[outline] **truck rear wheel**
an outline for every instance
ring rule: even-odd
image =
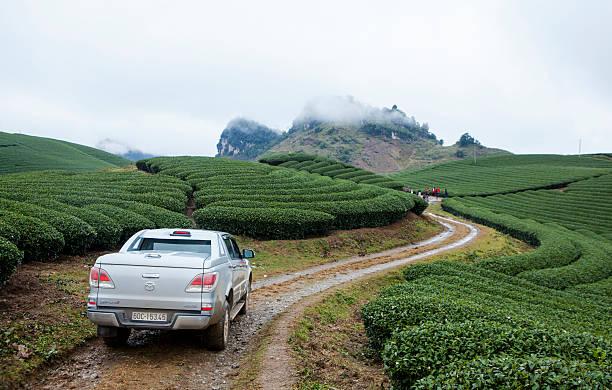
[[[229,305],[226,301],[223,308],[223,314],[221,320],[217,323],[207,328],[205,336],[209,348],[215,350],[223,350],[227,345],[229,337],[230,314]]]
[[[110,347],[118,347],[122,346],[126,344],[131,332],[131,328],[112,327],[98,326],[98,334],[103,340],[106,345]]]

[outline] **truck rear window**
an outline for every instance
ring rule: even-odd
[[[136,250],[141,251],[171,251],[186,252],[206,254],[211,254],[211,240],[196,240],[174,239],[143,238]]]

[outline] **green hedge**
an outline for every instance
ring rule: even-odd
[[[31,201],[39,205],[55,211],[63,211],[64,213],[72,215],[84,221],[94,228],[96,235],[90,249],[110,250],[114,249],[118,246],[122,231],[121,226],[112,219],[101,213],[89,209],[72,206],[68,204],[49,199],[37,198]]]
[[[208,204],[213,202],[227,200],[248,200],[272,202],[292,202],[296,203],[309,202],[339,201],[344,200],[354,200],[369,199],[384,194],[386,190],[373,186],[364,186],[356,190],[333,193],[312,194],[304,193],[300,193],[281,195],[276,195],[264,189],[259,191],[255,190],[247,192],[224,192],[214,193],[204,190],[198,191],[194,193],[196,206],[199,208],[204,207]],[[301,206],[296,205],[296,208],[301,208]]]
[[[5,285],[7,281],[10,277],[12,273],[16,270],[18,265],[23,261],[23,252],[19,250],[15,244],[3,237],[0,237],[0,287]]]
[[[202,209],[196,210],[193,215],[200,228],[232,232],[234,234],[247,235],[259,239],[297,239],[306,237],[327,234],[331,227],[335,217],[329,214],[315,211],[291,209],[249,209],[233,207],[209,207]]]
[[[107,204],[94,204],[86,206],[86,208],[99,212],[109,217],[118,223],[122,227],[121,241],[125,241],[140,230],[149,229],[153,229],[156,227],[155,223],[137,213],[115,206]]]
[[[467,375],[468,369],[462,366],[466,362],[493,359],[506,355],[518,358],[525,356],[558,357],[569,362],[581,360],[588,362],[596,372],[609,372],[612,326],[612,315],[607,302],[552,289],[518,278],[470,265],[453,262],[435,262],[412,265],[403,271],[408,283],[383,290],[379,298],[362,307],[362,318],[370,346],[381,353],[387,373],[391,376],[395,388],[410,388],[422,381],[446,375],[449,366],[457,363],[455,375]],[[501,370],[498,380],[504,382],[510,374]]]
[[[612,376],[609,366],[602,367],[588,362],[547,357],[531,356],[525,357],[501,356],[493,359],[482,359],[456,362],[449,365],[440,373],[428,376],[417,381],[411,388],[415,390],[443,390],[476,388],[485,389],[609,389],[612,385]]]
[[[91,226],[80,219],[68,214],[48,209],[31,204],[13,201],[4,199],[0,199],[0,209],[36,218],[51,225],[63,235],[65,243],[64,250],[66,254],[83,254],[90,247],[96,236],[96,232]]]
[[[601,242],[575,232],[566,229],[554,223],[542,224],[533,221],[523,220],[504,214],[497,214],[486,209],[467,206],[455,199],[447,199],[442,203],[442,207],[453,214],[462,216],[491,227],[534,245],[540,245],[537,249],[528,253],[520,255],[485,260],[478,263],[478,266],[527,279],[541,285],[556,289],[562,289],[579,284],[590,283],[612,276],[612,264],[609,260],[612,256],[612,245],[606,242]]]
[[[411,388],[418,379],[426,377],[432,372],[445,372],[447,366],[455,362],[497,358],[501,354],[513,356],[535,356],[560,358],[567,360],[589,362],[600,370],[609,369],[612,347],[608,341],[587,333],[577,334],[548,329],[540,326],[524,327],[515,327],[492,321],[473,320],[473,321],[445,323],[431,322],[415,327],[404,328],[394,332],[386,344],[382,353],[383,360],[390,363],[385,367],[396,388]]]
[[[20,239],[21,235],[18,229],[13,226],[10,225],[1,221],[0,222],[0,237],[2,237],[14,244],[18,246]]]
[[[17,229],[20,233],[18,248],[24,252],[24,261],[40,261],[42,262],[55,260],[65,245],[63,235],[50,225],[38,219],[6,211],[0,211],[0,221]]]

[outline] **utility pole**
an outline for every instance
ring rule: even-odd
[[[581,154],[581,137],[579,140],[579,146],[578,155],[580,158]]]
[[[476,144],[474,141],[473,148],[473,155],[474,165],[476,165]]]

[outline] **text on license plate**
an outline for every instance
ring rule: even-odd
[[[132,312],[132,320],[139,321],[156,321],[163,322],[167,321],[167,313],[144,312]]]

